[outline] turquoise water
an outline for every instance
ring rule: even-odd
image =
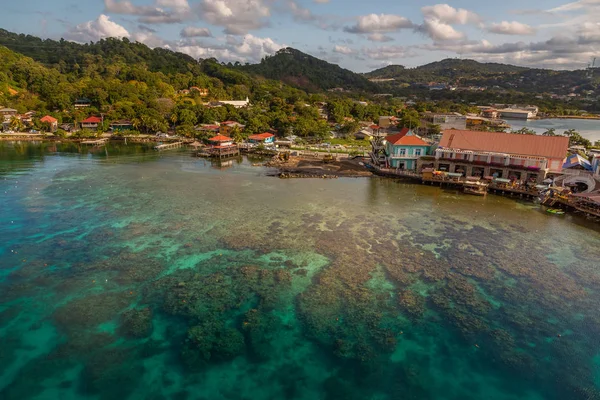
[[[74,145],[0,144],[0,399],[493,399],[600,399],[600,232],[597,225],[576,216],[550,216],[535,205],[494,196],[482,198],[436,188],[381,179],[281,180],[267,176],[268,170],[241,159],[220,167],[181,151],[158,153],[143,146],[111,146],[100,149],[80,148]]]

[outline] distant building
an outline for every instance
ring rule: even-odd
[[[241,108],[248,107],[250,103],[249,99],[247,96],[245,100],[238,101],[236,100],[219,100],[217,103],[222,106],[223,105],[231,105],[236,108]]]
[[[380,116],[379,118],[378,125],[382,128],[386,129],[392,126],[396,126],[400,121],[400,119],[394,116]]]
[[[16,115],[18,111],[16,109],[8,108],[1,108],[0,111],[0,115],[4,116],[5,117],[11,117]]]
[[[434,167],[440,170],[456,173],[462,173],[467,176],[494,176],[498,178],[542,182],[545,178],[547,173],[560,173],[566,156],[569,143],[569,138],[560,136],[552,137],[545,136],[513,134],[498,132],[446,130],[438,147],[435,151],[435,160]]]
[[[210,91],[206,88],[200,88],[195,86],[191,86],[188,92],[189,93],[196,93],[201,96],[204,97],[208,96],[209,92]]]
[[[508,108],[498,110],[499,117],[509,119],[528,119],[532,118],[536,116],[535,112],[531,110],[520,109]]]
[[[87,98],[82,98],[75,100],[74,105],[75,108],[86,108],[91,106],[91,100]]]
[[[92,130],[94,131],[98,129],[99,125],[102,123],[102,119],[98,117],[94,116],[90,117],[80,122],[81,129],[85,129]]]
[[[467,117],[458,113],[450,113],[442,114],[428,113],[424,115],[427,122],[435,125],[439,125],[441,130],[454,129],[461,130],[465,130],[467,125]]]
[[[417,160],[422,156],[427,155],[430,144],[422,139],[406,127],[400,133],[385,137],[385,149],[388,167],[405,170],[415,170],[417,166]]]
[[[481,115],[485,118],[494,119],[498,118],[499,115],[497,110],[493,108],[490,108],[482,110]]]
[[[275,135],[266,132],[264,133],[251,135],[247,138],[249,143],[264,144],[270,144],[274,143],[275,139]]]
[[[55,132],[58,128],[58,121],[57,119],[52,117],[53,116],[46,115],[40,119],[40,122],[45,123],[47,123],[50,127],[50,132]]]
[[[221,135],[228,135],[232,132],[234,128],[238,128],[241,132],[245,127],[246,126],[235,121],[225,121],[220,124],[220,129],[219,131]]]

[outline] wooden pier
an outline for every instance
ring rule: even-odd
[[[178,148],[184,145],[184,143],[180,141],[177,142],[169,143],[167,143],[158,145],[153,148],[158,151],[159,151],[171,149]]]
[[[82,144],[96,146],[104,144],[108,141],[108,138],[100,138],[102,139],[93,140],[89,140],[81,141],[80,143]]]

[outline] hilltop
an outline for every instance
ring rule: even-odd
[[[408,85],[423,84],[432,82],[466,86],[470,85],[491,88],[516,90],[528,93],[545,93],[568,94],[574,91],[594,90],[599,83],[588,79],[584,70],[564,71],[530,68],[497,63],[482,63],[474,60],[462,59],[447,59],[440,61],[413,68],[408,68],[398,65],[390,65],[365,74],[363,75],[372,80],[386,79],[379,85],[391,88],[396,88]]]
[[[363,76],[341,67],[288,47],[279,51],[273,56],[266,57],[258,64],[252,64],[238,67],[242,70],[271,79],[279,80],[288,84],[311,91],[326,90],[336,88],[369,92],[378,92],[378,87]]]

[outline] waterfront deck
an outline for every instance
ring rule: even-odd
[[[178,148],[184,145],[184,142],[178,141],[179,142],[167,143],[161,144],[154,147],[155,150],[160,151],[171,149]]]
[[[79,142],[82,144],[96,146],[104,144],[108,141],[108,138],[100,138],[102,139],[90,140],[86,140]]]

